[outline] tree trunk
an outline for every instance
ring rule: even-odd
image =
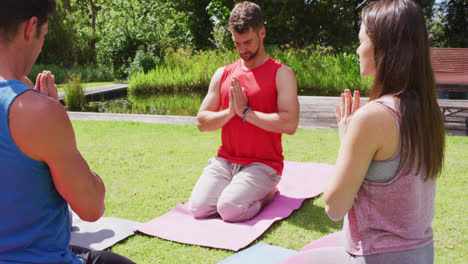
[[[72,12],[72,8],[71,5],[70,0],[63,0],[64,5],[67,11],[70,13]]]
[[[95,3],[93,0],[88,0],[89,3],[91,7],[92,13],[92,19],[91,24],[93,35],[90,45],[91,47],[93,59],[92,57],[93,62],[93,65],[96,66],[97,57],[96,46],[96,21],[97,11]]]

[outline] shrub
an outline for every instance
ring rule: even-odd
[[[65,95],[64,99],[67,110],[72,111],[81,111],[86,102],[85,94],[85,90],[82,85],[82,81],[81,76],[80,74],[76,75],[72,75],[67,81],[65,87]]]
[[[34,64],[28,76],[34,83],[39,72],[46,70],[51,71],[55,78],[56,84],[63,84],[74,75],[81,75],[85,81],[90,82],[103,82],[114,81],[114,79],[111,68],[106,66],[102,65],[98,67],[88,66],[77,66],[70,68],[64,68],[63,66],[50,64],[48,65],[38,64]]]
[[[137,73],[131,76],[128,90],[131,95],[151,95],[163,93],[204,93],[208,87],[212,76],[217,68],[224,66],[236,60],[238,55],[233,51],[222,52],[212,51],[200,51],[194,52],[189,49],[184,50],[180,49],[176,50],[168,49],[163,63],[159,64],[152,70],[146,73]]]
[[[115,0],[113,1],[105,1],[105,4],[100,5],[100,14],[97,18],[97,24],[103,25],[99,29],[100,40],[96,44],[98,61],[108,65],[112,65],[115,77],[120,79],[127,78],[127,71],[140,46],[154,54],[162,56],[164,50],[168,47],[184,47],[189,46],[192,38],[187,24],[188,18],[185,12],[178,12],[175,1],[137,1]]]
[[[330,48],[324,48],[294,49],[286,47],[268,47],[267,52],[272,57],[293,69],[295,73],[298,85],[298,94],[303,95],[339,95],[344,89],[359,90],[363,96],[368,96],[368,88],[371,84],[371,78],[361,77],[360,72],[359,59],[356,54],[336,53]],[[217,68],[227,65],[237,60],[238,56],[236,50],[224,51],[200,51],[184,50],[180,49],[176,51],[168,49],[163,63],[146,73],[141,72],[132,75],[130,79],[129,93],[133,95],[146,95],[173,92],[206,92],[212,76]]]
[[[340,52],[335,53],[332,48],[327,48],[318,47],[314,48],[302,49],[298,50],[289,48],[278,49],[280,48],[271,49],[269,53],[274,58],[291,67],[295,73],[298,85],[298,90],[299,94],[317,95],[339,95],[344,89],[359,90],[363,96],[368,95],[368,88],[371,84],[371,78],[362,77],[360,74],[359,57],[355,54],[349,54]]]
[[[137,73],[146,73],[150,70],[154,68],[160,61],[159,57],[153,55],[149,52],[143,50],[139,50],[136,54],[134,59],[127,71],[128,76],[131,76]]]

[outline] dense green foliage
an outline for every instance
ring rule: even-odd
[[[90,165],[91,169],[101,176],[106,186],[106,217],[117,217],[142,222],[147,222],[166,213],[179,203],[185,203],[189,198],[192,189],[210,158],[216,155],[220,142],[220,131],[200,133],[195,126],[157,125],[132,122],[121,122],[73,121],[79,149]],[[467,197],[468,183],[465,178],[468,173],[468,137],[447,136],[447,145],[444,168],[441,177],[438,181],[433,224],[434,234],[435,264],[467,263],[467,239],[468,226],[466,222],[468,207],[463,197]],[[137,234],[115,245],[111,251],[127,256],[138,264],[170,264],[175,263],[214,264],[235,253],[231,251],[181,244],[137,233]],[[325,213],[322,196],[307,200],[287,218],[277,222],[251,245],[261,242],[296,250],[323,236],[342,229],[342,222],[332,222]],[[319,131],[299,129],[294,136],[283,135],[284,159],[289,161],[335,163],[339,147],[339,137],[337,131]]]
[[[460,48],[468,48],[468,1],[464,0],[443,0],[436,9],[436,12],[431,21],[430,28],[431,39],[433,46]]]
[[[49,33],[46,38],[42,54],[38,58],[39,64],[52,64],[68,67],[75,65],[106,65],[111,68],[115,77],[121,79],[140,71],[147,71],[146,65],[156,65],[162,62],[168,48],[178,49],[207,50],[215,48],[230,50],[233,46],[228,24],[229,14],[236,1],[224,0],[177,0],[173,1],[165,0],[57,0],[57,10],[49,22]],[[265,0],[256,1],[263,9],[267,33],[266,44],[280,46],[286,45],[294,48],[331,47],[338,51],[352,52],[356,48],[362,0],[331,0],[309,1]],[[438,6],[434,6],[434,0],[419,0],[428,20],[431,38],[435,46],[466,46],[467,22],[467,5],[465,0],[445,0]]]
[[[290,48],[281,49],[277,48],[268,48],[269,55],[284,64],[292,68],[296,75],[299,94],[330,95],[338,95],[345,89],[360,90],[363,95],[367,95],[367,90],[371,84],[371,79],[362,77],[360,72],[357,54],[335,53],[327,49],[302,49],[298,50]],[[165,56],[165,63],[146,73],[138,73],[130,77],[129,93],[133,95],[142,95],[168,93],[206,93],[212,76],[217,68],[228,65],[238,59],[237,53],[233,50],[229,51],[203,51],[195,52],[180,49],[176,51],[170,49]]]
[[[35,64],[28,75],[29,79],[35,82],[37,75],[41,72],[45,70],[51,71],[55,78],[56,84],[61,84],[65,83],[67,79],[74,75],[80,75],[82,80],[85,82],[109,82],[114,80],[112,73],[112,71],[109,67],[102,65],[98,67],[88,66],[73,66],[69,68],[65,68],[62,66],[53,64],[45,65],[39,64]]]
[[[176,51],[169,49],[164,59],[165,63],[158,65],[155,69],[151,70],[147,73],[138,73],[131,76],[128,90],[131,95],[142,95],[166,93],[194,93],[204,92],[208,87],[211,77],[217,68],[224,66],[236,60],[236,53],[232,51],[228,52],[207,51],[193,52],[190,50],[184,50],[180,49]]]
[[[163,55],[163,51],[168,47],[184,47],[189,45],[190,41],[190,36],[189,31],[186,25],[187,16],[181,12],[176,11],[171,1],[139,1],[117,0],[115,1],[107,1],[105,5],[101,5],[101,10],[100,15],[97,20],[99,26],[100,40],[97,44],[98,56],[99,61],[112,66],[116,77],[122,78],[126,77],[128,73],[126,69],[137,53],[140,50],[153,55],[156,64],[157,58]]]

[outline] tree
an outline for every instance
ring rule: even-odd
[[[443,23],[444,35],[446,39],[446,43],[448,47],[459,48],[468,48],[468,2],[465,0],[451,0],[447,1],[443,1],[441,4],[441,7],[445,15]]]
[[[198,50],[203,49],[210,49],[215,47],[213,40],[212,30],[214,25],[207,10],[208,6],[213,1],[207,0],[189,0],[185,1],[181,0],[173,1],[177,10],[178,11],[184,13],[187,17],[186,24],[187,22],[187,27],[190,31],[192,39],[191,44],[193,48]]]
[[[361,2],[360,0],[304,0],[260,0],[262,1],[254,1],[262,8],[267,32],[266,44],[275,45],[286,45],[300,48],[317,45],[322,46],[332,46],[338,49],[351,49],[357,40],[357,35],[359,31],[360,9],[356,9]],[[230,32],[226,30],[228,23],[229,15],[234,5],[234,1],[213,0],[208,7],[208,11],[212,17],[216,17],[215,31],[221,29],[222,40],[221,45],[229,45],[231,41],[230,36]]]
[[[75,64],[76,58],[73,52],[75,48],[73,41],[74,37],[73,29],[73,25],[69,22],[68,13],[66,8],[61,0],[57,0],[57,7],[55,13],[49,18],[48,25],[48,34],[43,44],[42,51],[37,60],[37,64],[53,64],[69,66]]]
[[[117,76],[121,78],[125,77],[128,66],[134,62],[137,52],[139,58],[149,62],[152,56],[154,63],[164,56],[165,50],[169,47],[175,49],[183,47],[197,49],[225,48],[230,49],[234,47],[228,26],[229,16],[236,2],[231,0],[118,0],[111,1],[100,0],[57,0],[57,11],[49,20],[49,34],[44,44],[43,52],[37,60],[41,63],[50,63],[66,65],[81,64],[111,64]],[[354,52],[358,42],[357,36],[359,31],[362,8],[373,0],[252,0],[262,8],[267,32],[266,45],[284,46],[299,48],[332,47],[337,50]],[[434,8],[434,0],[415,0],[420,4],[428,22],[431,40],[438,45],[460,47],[467,47],[467,0],[444,0],[440,8]]]
[[[49,64],[55,64],[67,66],[93,64],[95,65],[97,61],[96,48],[97,37],[96,30],[96,18],[98,14],[99,5],[97,5],[99,0],[58,0],[56,11],[50,18],[49,23],[49,32],[44,44],[43,51],[38,59],[38,63]]]
[[[188,47],[191,43],[192,38],[189,30],[187,26],[187,16],[182,12],[177,11],[174,3],[170,1],[134,0],[116,0],[112,1],[108,1],[101,6],[101,10],[97,20],[99,39],[97,44],[98,56],[99,61],[112,65],[114,71],[114,75],[119,78],[125,78],[128,72],[127,70],[130,64],[133,60],[138,50],[140,50],[159,58],[163,57],[165,50],[169,47],[175,48]]]

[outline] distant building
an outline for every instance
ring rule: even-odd
[[[433,69],[437,85],[437,89],[440,95],[442,93],[448,93],[457,94],[462,97],[457,99],[468,99],[468,48],[431,48],[431,56]]]

